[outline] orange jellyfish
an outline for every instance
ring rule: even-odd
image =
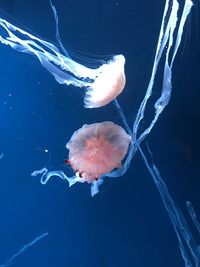
[[[72,168],[81,179],[86,182],[91,183],[99,179],[100,176],[122,166],[121,163],[125,156],[132,139],[130,135],[128,135],[122,127],[113,123],[109,121],[104,122],[91,124],[89,125],[85,125],[74,133],[69,141],[66,146],[69,151],[69,159],[66,161]]]

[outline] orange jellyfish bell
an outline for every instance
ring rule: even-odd
[[[97,76],[94,80],[94,82],[90,85],[92,86],[87,87],[84,102],[86,108],[97,108],[106,105],[116,98],[123,90],[125,85],[126,80],[124,70],[125,61],[125,57],[122,55],[116,55],[108,62],[99,67]]]
[[[91,125],[85,125],[81,128],[75,132],[66,146],[69,151],[69,160],[67,161],[75,172],[85,181],[91,183],[99,178],[101,175],[112,171],[113,169],[121,167],[121,162],[124,158],[127,152],[130,143],[132,139],[130,135],[127,134],[123,128],[107,120],[106,122],[90,124]]]

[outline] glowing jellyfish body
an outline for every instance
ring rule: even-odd
[[[70,140],[66,146],[69,150],[69,162],[74,171],[85,181],[89,183],[93,182],[97,179],[103,174],[110,172],[114,169],[122,166],[121,162],[124,158],[127,152],[130,143],[132,139],[130,135],[127,134],[123,128],[111,122],[107,121],[106,122],[90,124],[91,125],[85,125],[74,133]]]

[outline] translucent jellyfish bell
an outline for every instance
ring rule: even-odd
[[[94,80],[94,81],[91,86],[86,89],[86,93],[84,101],[86,109],[87,108],[91,108],[100,107],[105,105],[109,103],[114,99],[121,93],[124,88],[125,84],[125,72],[124,74],[125,57],[122,55],[116,55],[118,56],[114,56],[112,60],[110,60],[107,64],[103,64],[103,65],[99,67],[99,74]]]
[[[128,150],[129,144],[131,143],[132,139],[130,135],[128,135],[122,127],[113,123],[107,120],[106,122],[90,124],[91,125],[84,125],[72,135],[71,139],[66,146],[69,151],[69,159],[67,162],[77,174],[79,176],[86,182],[91,183],[99,178],[103,174],[110,173],[113,169],[122,167],[121,162],[124,158]]]

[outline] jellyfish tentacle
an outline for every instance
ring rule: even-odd
[[[148,128],[139,136],[138,141],[141,142],[150,132],[154,126],[158,119],[160,115],[168,104],[171,97],[172,85],[172,71],[174,60],[181,42],[183,32],[183,28],[185,24],[186,19],[190,11],[193,4],[191,0],[186,0],[180,20],[180,21],[176,37],[175,45],[174,49],[173,46],[173,35],[176,27],[177,19],[178,6],[178,2],[174,1],[173,2],[174,7],[175,11],[171,13],[171,17],[168,24],[166,35],[167,35],[169,40],[164,67],[163,82],[161,93],[161,95],[154,105],[155,110],[155,114],[153,119]],[[172,54],[172,58],[170,63],[169,56],[169,55],[171,51],[173,48]],[[172,9],[173,11],[173,6]]]
[[[30,247],[34,245],[37,242],[43,238],[48,235],[47,231],[46,233],[44,233],[41,235],[35,238],[34,240],[27,244],[22,247],[19,251],[14,254],[13,255],[13,256],[2,264],[1,263],[0,267],[6,267],[11,265],[15,259],[17,257]]]
[[[57,11],[55,5],[54,6],[52,0],[49,0],[51,8],[52,9],[55,21],[56,31],[56,35],[55,35],[58,42],[62,50],[65,55],[66,56],[70,58],[70,55],[69,54],[64,47],[64,46],[61,39],[59,29],[58,22],[58,18]]]
[[[31,176],[36,177],[34,176],[40,175],[42,175],[41,176],[40,180],[41,184],[45,185],[49,181],[51,177],[56,177],[56,176],[62,179],[63,180],[68,181],[70,187],[76,183],[79,182],[83,183],[84,182],[83,179],[76,174],[75,176],[69,177],[62,171],[61,170],[55,171],[47,171],[49,170],[45,167],[39,170],[36,170],[31,173]]]
[[[186,267],[199,267],[200,255],[199,247],[198,245],[182,212],[173,199],[158,169],[154,163],[150,164],[145,154],[139,145],[138,149],[143,160],[157,188],[160,195],[165,208],[167,212],[176,234],[183,259]],[[190,215],[194,223],[199,231],[199,224],[196,219],[194,211],[190,202],[187,202],[187,207]],[[148,150],[152,158],[152,154],[149,148]],[[190,257],[192,260],[191,262]]]

